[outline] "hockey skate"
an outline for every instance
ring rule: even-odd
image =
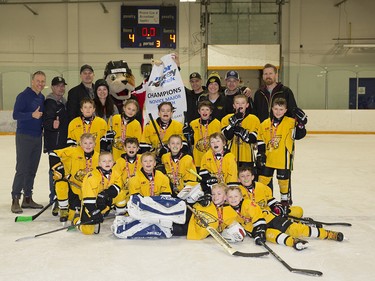
[[[329,240],[333,240],[341,242],[342,240],[343,242],[344,237],[343,233],[339,232],[338,232],[327,230],[327,237],[325,239]]]
[[[308,241],[303,240],[298,238],[292,238],[294,239],[293,244],[293,248],[297,250],[297,251],[301,251],[307,248],[308,248]]]
[[[68,209],[60,209],[60,222],[66,222],[68,219]]]

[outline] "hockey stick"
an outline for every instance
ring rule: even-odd
[[[193,208],[190,205],[186,204],[187,208],[189,208],[195,216],[206,229],[215,240],[231,255],[235,256],[248,257],[259,257],[270,254],[268,252],[250,253],[246,253],[238,251],[231,246],[222,236],[216,229],[210,226],[209,225],[205,219]]]
[[[188,172],[194,175],[200,180],[202,180],[202,177],[192,169],[187,170]]]
[[[33,236],[29,236],[16,239],[15,242],[19,242],[19,241],[31,239],[35,238],[49,234],[65,230],[69,231],[74,229],[79,226],[84,225],[94,224],[94,220],[91,220],[83,223],[79,223],[74,225],[64,226],[63,227],[48,231],[43,233],[37,234]],[[109,217],[104,217],[104,219],[108,219],[116,217],[114,216],[107,216]]]
[[[161,139],[158,129],[157,129],[155,121],[151,113],[148,114],[151,122],[155,131],[161,146],[162,148],[164,145]]]
[[[41,210],[36,214],[31,216],[18,216],[15,218],[15,222],[27,222],[35,220],[38,217],[50,207],[56,202],[57,198],[54,199],[54,200],[47,205]]]
[[[261,241],[261,245],[272,255],[290,271],[290,272],[313,276],[321,276],[324,274],[320,271],[305,269],[294,268],[292,267],[288,264],[278,255],[265,243]]]
[[[330,225],[334,225],[347,226],[349,227],[353,225],[351,223],[343,222],[325,222],[317,221],[313,219],[308,217],[304,217],[300,218],[292,216],[287,216],[290,218],[294,220],[296,220],[307,223],[315,224]]]

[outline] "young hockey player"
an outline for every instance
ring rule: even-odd
[[[232,186],[228,188],[227,195],[227,200],[229,204],[238,214],[237,219],[247,232],[250,232],[254,238],[255,243],[259,245],[267,240],[275,243],[284,244],[293,247],[298,250],[301,250],[307,247],[307,241],[292,237],[286,234],[282,233],[278,229],[267,228],[265,220],[261,209],[255,202],[248,198],[243,198],[241,190],[238,186]]]
[[[213,134],[209,136],[210,145],[210,149],[203,155],[201,163],[201,168],[199,174],[202,178],[201,183],[203,191],[207,194],[211,193],[210,192],[210,186],[215,183],[220,182],[218,183],[225,182],[223,183],[237,182],[237,165],[235,157],[232,153],[225,149],[225,138],[223,134],[218,132]]]
[[[137,119],[136,120],[136,115],[139,110],[139,106],[137,101],[133,99],[129,99],[124,102],[123,113],[114,115],[113,118],[108,119],[108,130],[105,137],[101,141],[102,147],[109,151],[112,146],[112,153],[116,162],[124,152],[124,145],[126,138],[136,138],[140,141],[142,134],[142,129],[141,125]]]
[[[98,164],[99,153],[94,151],[95,143],[95,136],[89,133],[83,133],[80,138],[80,146],[74,147],[69,147],[58,150],[55,150],[49,153],[50,166],[54,176],[56,194],[60,210],[60,221],[65,222],[73,219],[75,212],[79,210],[81,206],[81,188],[83,179],[86,174],[95,168]]]
[[[246,113],[249,106],[248,99],[245,95],[240,94],[233,97],[233,107],[236,113],[229,114],[224,117],[221,122],[222,132],[228,141],[229,141],[228,146],[231,152],[237,157],[238,165],[239,167],[244,166],[254,166],[255,159],[252,144],[257,143],[257,134],[260,124],[259,119],[254,115]]]
[[[156,151],[158,159],[159,161],[164,153],[168,152],[167,146],[168,140],[171,135],[176,134],[183,136],[183,129],[182,123],[172,119],[174,108],[171,102],[163,102],[158,105],[158,117],[155,121],[156,131],[153,125],[151,120],[145,125],[140,144],[141,152],[150,151]],[[183,142],[186,152],[188,149],[188,145],[183,137]],[[158,136],[159,135],[162,142],[161,145]]]
[[[291,204],[290,199],[289,181],[290,177],[290,164],[291,164],[294,147],[294,141],[301,139],[306,135],[305,122],[308,119],[297,117],[301,114],[296,114],[296,119],[285,116],[287,109],[286,99],[282,98],[277,98],[273,101],[272,108],[272,112],[271,117],[262,122],[258,134],[258,145],[257,164],[260,169],[259,181],[267,185],[269,184],[273,176],[275,170],[276,170],[279,187],[280,189],[281,203],[286,206]]]
[[[135,176],[141,169],[141,155],[137,154],[139,149],[139,143],[137,138],[126,138],[124,144],[125,149],[125,153],[122,154],[120,158],[118,158],[112,170],[122,175],[123,183],[122,189],[125,191],[126,197],[126,201],[128,201],[129,197],[128,182],[130,178]]]
[[[342,241],[344,236],[341,232],[338,232],[327,230],[321,227],[312,227],[299,223],[294,223],[286,217],[288,212],[274,197],[273,198],[271,189],[267,186],[258,182],[254,182],[254,172],[252,168],[248,167],[241,167],[239,170],[239,178],[241,185],[239,188],[242,192],[243,198],[247,198],[259,205],[263,212],[267,225],[266,237],[268,241],[289,246],[293,246],[296,250],[301,250],[307,247],[306,241],[299,241],[292,238],[305,237],[316,237],[320,239],[324,239]],[[303,211],[301,207],[293,206],[290,209],[290,214],[297,217],[302,217]]]
[[[154,154],[150,152],[144,152],[141,157],[141,162],[142,168],[135,176],[130,178],[128,182],[129,193],[130,195],[139,194],[143,196],[171,195],[172,193],[170,185],[169,178],[160,171],[155,170],[156,162],[156,158]]]
[[[227,201],[232,208],[236,211],[237,215],[237,221],[243,226],[246,231],[250,233],[254,239],[254,241],[257,245],[261,245],[261,242],[265,243],[266,222],[263,216],[261,208],[255,203],[249,199],[243,199],[241,191],[238,186],[229,186],[226,192],[227,197]]]
[[[73,223],[80,223],[79,229],[80,229],[82,233],[89,235],[96,233],[95,230],[96,224],[100,229],[100,225],[103,221],[103,215],[109,212],[113,205],[116,209],[116,213],[124,214],[126,205],[125,196],[125,192],[120,188],[123,184],[121,175],[111,170],[114,164],[113,156],[110,152],[102,151],[99,157],[98,167],[86,175],[82,184],[82,206],[79,221]]]
[[[214,133],[219,132],[221,128],[220,121],[212,117],[213,107],[212,103],[209,101],[203,101],[198,103],[198,112],[200,117],[190,122],[190,126],[184,129],[184,134],[186,139],[190,138],[190,142],[193,148],[193,157],[195,162],[197,166],[197,170],[200,171],[200,165],[203,155],[210,149],[209,136]]]
[[[188,171],[191,170],[196,174],[196,168],[193,159],[190,155],[186,154],[182,151],[183,143],[181,135],[172,135],[169,139],[168,144],[169,152],[162,156],[162,163],[169,178],[172,185],[172,190],[175,196],[183,189],[186,184],[195,185],[197,180],[195,175]]]
[[[209,225],[214,228],[221,233],[225,229],[230,226],[235,222],[236,222],[237,214],[229,205],[225,204],[226,198],[226,189],[227,187],[225,183],[221,183],[212,185],[212,201],[204,202],[205,201],[200,201],[193,206],[197,215],[202,217]],[[187,239],[192,240],[200,240],[205,238],[210,234],[207,230],[202,224],[197,216],[193,214],[189,221],[187,235]],[[245,235],[243,233],[242,240]]]
[[[283,205],[273,197],[272,191],[270,187],[260,182],[254,181],[255,177],[255,172],[254,168],[250,167],[240,167],[238,171],[238,178],[241,184],[240,189],[241,187],[242,193],[244,198],[248,198],[257,203],[263,210],[272,211],[274,214],[279,215],[286,217],[290,215],[294,217],[301,218],[303,215],[303,209],[298,206],[285,206]]]
[[[100,152],[100,141],[102,137],[106,134],[107,129],[107,125],[104,119],[99,117],[95,117],[95,102],[89,98],[85,98],[81,101],[80,106],[82,116],[74,118],[69,124],[68,129],[68,144],[72,145],[76,145],[82,134],[86,133],[90,133],[94,135],[96,139],[95,151]]]

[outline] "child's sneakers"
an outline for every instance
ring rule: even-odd
[[[329,240],[333,240],[341,242],[342,240],[343,242],[344,237],[343,233],[339,232],[332,231],[328,230],[326,230],[327,232],[327,237],[325,239]]]
[[[307,248],[308,248],[308,242],[304,240],[297,238],[292,238],[294,239],[293,244],[293,248],[297,250],[297,251],[301,251]]]

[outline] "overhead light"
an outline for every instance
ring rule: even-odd
[[[375,48],[375,44],[343,44],[343,47],[346,48]]]

